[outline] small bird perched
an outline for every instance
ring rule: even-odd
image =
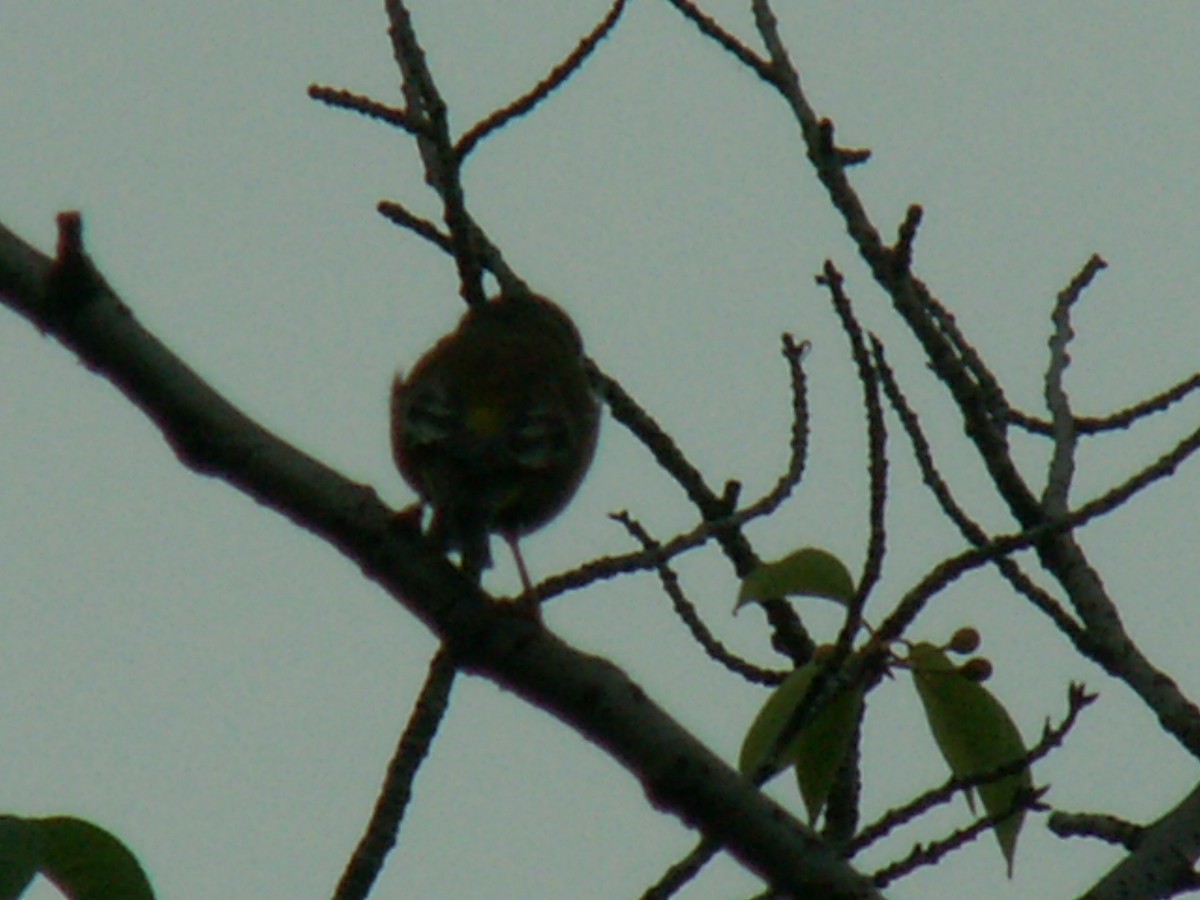
[[[519,537],[543,526],[562,511],[576,491],[590,465],[597,441],[600,407],[584,367],[582,341],[574,323],[560,307],[544,297],[523,293],[502,295],[466,311],[455,330],[438,341],[414,366],[406,378],[397,373],[391,393],[391,435],[394,460],[404,479],[434,509],[428,537],[444,551],[460,551],[463,568],[474,578],[491,563],[489,540],[492,533],[500,534],[511,546],[526,591],[531,586],[517,543]]]

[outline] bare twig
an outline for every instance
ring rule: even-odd
[[[862,328],[853,312],[849,298],[844,291],[843,277],[831,261],[826,261],[823,274],[817,281],[827,287],[843,328],[849,339],[862,390],[867,419],[869,461],[868,465],[870,494],[868,551],[854,596],[848,604],[846,617],[836,642],[836,653],[832,665],[836,667],[848,654],[861,627],[864,608],[869,594],[881,575],[886,546],[887,459],[886,452],[886,432],[879,392],[879,377],[872,363]]]
[[[1146,833],[1146,827],[1108,814],[1094,813],[1069,813],[1057,810],[1048,817],[1047,826],[1052,833],[1061,838],[1082,837],[1094,838],[1107,843],[1119,846],[1128,851],[1135,851],[1141,843]]]
[[[1049,537],[1069,532],[1090,521],[1112,511],[1154,482],[1170,475],[1200,448],[1200,429],[1197,429],[1157,460],[1107,492],[1058,519],[1023,531],[992,538],[985,545],[963,552],[940,563],[906,594],[893,612],[877,629],[876,635],[880,642],[889,642],[901,636],[928,599],[968,572],[992,560],[1038,544]],[[1200,726],[1196,721],[1196,709],[1170,684],[1157,680],[1156,690],[1172,690],[1174,702],[1184,703],[1187,709],[1186,721],[1174,722],[1169,716],[1163,724],[1190,746],[1195,742],[1200,753]],[[1097,652],[1097,636],[1087,635],[1082,642],[1092,656],[1107,667],[1117,663],[1119,659]],[[1153,670],[1131,645],[1127,645],[1125,663],[1129,662],[1128,655],[1138,655],[1138,665],[1147,668],[1131,685],[1140,691],[1140,687]],[[1180,732],[1174,728],[1183,725],[1189,726]]]
[[[664,900],[675,895],[679,890],[696,877],[707,863],[722,850],[718,844],[706,838],[702,838],[686,856],[668,868],[659,881],[645,891],[639,900]]]
[[[736,527],[737,517],[733,516],[728,501],[710,488],[699,471],[686,458],[676,443],[616,380],[605,374],[592,364],[592,378],[614,417],[628,428],[650,451],[658,464],[680,484],[705,521],[713,524],[715,536],[739,577],[744,577],[758,565],[759,560],[743,533]],[[811,656],[813,643],[790,605],[781,601],[768,600],[761,603],[774,629],[773,645],[799,666]]]
[[[883,343],[872,336],[875,365],[890,403],[900,420],[908,436],[924,481],[946,515],[973,546],[980,547],[989,542],[989,537],[982,527],[970,517],[952,495],[933,458],[931,448],[918,419],[901,390],[886,360]],[[1030,579],[1013,559],[1007,556],[995,558],[994,563],[1008,581],[1054,622],[1056,626],[1079,647],[1086,640],[1080,625],[1056,599]]]
[[[1142,900],[1157,900],[1194,892],[1198,884],[1195,862],[1200,856],[1200,830],[1196,827],[1200,818],[1200,787],[1194,787],[1183,800],[1153,823],[1144,826],[1133,841],[1134,849],[1087,891],[1088,900],[1121,900],[1132,897]]]
[[[892,256],[894,263],[899,270],[904,271],[911,270],[913,258],[913,249],[915,240],[923,215],[923,210],[920,205],[914,204],[909,207],[904,220],[898,230],[897,242],[892,249]]]
[[[447,107],[436,86],[413,27],[409,13],[402,0],[385,0],[394,55],[403,76],[403,88],[409,116],[421,124],[416,136],[426,173],[426,181],[441,197],[454,258],[458,268],[462,295],[469,305],[477,306],[485,302],[482,278],[482,234],[467,212],[461,180],[461,166],[450,137]]]
[[[482,140],[514,119],[528,113],[560,87],[575,73],[595,50],[601,40],[609,34],[615,26],[626,6],[627,0],[616,0],[599,24],[580,41],[574,50],[531,90],[506,106],[490,114],[463,134],[456,143],[455,151],[460,160],[465,159]]]
[[[1141,419],[1163,411],[1200,390],[1200,371],[1157,394],[1108,416],[1095,417],[1081,416],[1074,418],[1074,429],[1078,435],[1093,435],[1104,432],[1127,429]],[[1035,417],[1011,408],[1008,413],[1009,421],[1035,434],[1052,435],[1052,425],[1049,421]]]
[[[1066,370],[1070,363],[1069,344],[1074,335],[1071,325],[1071,309],[1096,274],[1106,265],[1100,257],[1093,255],[1084,267],[1058,296],[1052,315],[1054,327],[1049,343],[1050,357],[1045,376],[1045,396],[1047,407],[1051,414],[1053,446],[1042,503],[1050,516],[1059,516],[1068,509],[1068,494],[1074,471],[1077,440],[1069,398],[1063,383]]]
[[[769,83],[774,83],[774,74],[769,63],[758,55],[689,0],[669,0],[667,1],[697,27],[702,34],[711,39],[752,70],[763,80]]]
[[[382,788],[366,830],[349,861],[334,894],[334,900],[366,900],[382,868],[387,855],[395,845],[400,824],[412,794],[412,784],[422,763],[426,757],[446,712],[457,669],[448,651],[443,647],[432,658],[427,676],[388,769]]]
[[[439,230],[435,224],[424,218],[416,215],[400,204],[393,201],[381,201],[377,207],[379,213],[394,223],[413,232],[449,254],[453,255],[453,243],[450,236]]]
[[[667,594],[677,615],[710,658],[724,666],[729,670],[750,682],[765,685],[778,685],[787,676],[788,671],[764,669],[734,654],[717,639],[701,618],[693,603],[685,596],[676,574],[666,561],[660,560],[656,566],[663,589]],[[639,523],[627,513],[617,513],[612,517],[649,552],[661,547]]]
[[[862,829],[845,848],[848,859],[877,842],[894,830],[936,807],[947,803],[963,792],[998,781],[1025,770],[1060,746],[1074,727],[1081,712],[1095,701],[1097,695],[1088,693],[1080,684],[1072,684],[1068,691],[1068,710],[1062,722],[1054,728],[1047,721],[1040,741],[1019,759],[973,777],[963,778],[952,777],[943,784],[922,794],[900,807],[889,810],[874,822]]]
[[[395,126],[414,136],[426,136],[425,121],[412,116],[405,110],[383,104],[367,96],[356,94],[347,90],[314,84],[307,89],[309,97],[332,107],[356,112],[366,117]]]
[[[956,830],[942,839],[914,847],[908,856],[873,873],[871,877],[874,884],[882,888],[922,867],[934,865],[945,857],[1011,817],[1025,810],[1042,808],[1041,799],[1046,789],[1017,794],[1009,808],[980,818],[966,827]]]

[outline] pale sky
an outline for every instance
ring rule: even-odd
[[[0,477],[0,812],[84,815],[113,830],[137,852],[162,897],[328,897],[360,833],[435,643],[427,631],[335,551],[223,484],[185,471],[144,416],[59,346],[10,313],[0,314],[4,477]],[[382,3],[188,4],[6,0],[0,8],[0,221],[48,251],[58,210],[81,209],[89,252],[140,320],[240,407],[285,438],[401,506],[413,499],[389,461],[386,413],[389,377],[453,324],[461,309],[449,260],[373,212],[384,197],[436,214],[412,145],[402,134],[307,100],[307,84],[323,82],[399,103]],[[519,274],[572,312],[594,357],[660,418],[715,485],[739,477],[749,498],[772,483],[786,457],[788,403],[779,332],[811,340],[812,453],[805,481],[788,507],[749,533],[763,557],[818,544],[861,566],[866,504],[859,388],[834,316],[812,277],[832,257],[867,323],[881,334],[965,502],[994,529],[1011,527],[964,448],[960,426],[862,266],[812,173],[784,104],[660,0],[638,0],[584,71],[550,102],[484,144],[467,167],[467,202]],[[836,122],[839,142],[875,153],[852,177],[880,228],[891,234],[911,201],[925,205],[915,267],[993,365],[1015,403],[1038,413],[1052,300],[1093,251],[1111,264],[1080,303],[1067,387],[1081,414],[1102,414],[1159,390],[1197,370],[1200,174],[1200,17],[1192,3],[850,3],[777,1],[782,28],[815,107]],[[463,678],[376,897],[636,897],[694,844],[696,835],[649,807],[632,776],[560,723],[477,678]],[[1030,741],[1063,713],[1070,678],[1102,693],[1068,745],[1035,772],[1052,805],[1149,820],[1191,788],[1197,767],[1137,704],[988,573],[977,573],[937,600],[910,636],[940,641],[963,623],[979,626],[997,673],[991,683]],[[578,646],[617,661],[679,720],[729,760],[766,694],[727,675],[687,639],[652,577],[639,575],[554,602],[547,625]],[[1142,648],[1197,698],[1197,461],[1081,536]],[[411,0],[412,15],[458,131],[529,88],[604,14],[605,2]],[[569,512],[523,545],[535,578],[631,545],[605,514],[627,508],[661,538],[694,522],[692,510],[621,427],[606,420],[595,468]],[[991,837],[889,890],[895,898],[1076,896],[1119,857],[1086,841],[1061,842],[1030,818],[1010,884]],[[945,778],[909,683],[899,678],[872,696],[865,734],[865,819]],[[924,494],[893,418],[892,553],[869,620],[960,543]],[[1173,416],[1084,446],[1073,500],[1081,503],[1163,454],[1198,418],[1195,399]],[[779,666],[757,609],[730,617],[737,583],[714,551],[680,561],[685,588],[723,641],[756,661]],[[866,871],[967,820],[961,803],[858,860]],[[758,880],[722,859],[683,898],[751,896]],[[750,41],[748,3],[709,1],[704,7]],[[806,600],[802,612],[819,638],[833,636],[835,612]],[[511,594],[516,572],[501,552],[484,585]],[[1037,487],[1046,449],[1029,440],[1022,457]],[[801,814],[788,777],[770,791]]]

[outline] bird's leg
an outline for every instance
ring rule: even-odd
[[[523,590],[517,602],[520,609],[535,618],[540,619],[540,607],[522,555],[519,548],[519,542],[516,534],[503,534],[504,539],[512,551],[522,585]]]

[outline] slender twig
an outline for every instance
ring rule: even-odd
[[[974,390],[979,406],[986,414],[991,425],[1002,434],[1007,421],[1008,401],[1004,390],[999,380],[987,365],[976,349],[966,338],[958,326],[955,316],[935,297],[923,289],[915,293],[915,300],[954,350],[957,358],[974,383]]]
[[[426,124],[422,119],[413,116],[406,110],[386,105],[364,95],[356,94],[347,90],[312,83],[308,89],[309,97],[332,107],[356,112],[366,117],[395,126],[414,136],[426,136]]]
[[[674,610],[696,641],[710,658],[724,666],[729,670],[750,682],[765,685],[777,685],[786,678],[788,671],[766,669],[749,662],[733,653],[718,640],[702,619],[694,604],[686,596],[676,574],[667,561],[660,560],[655,567],[664,590],[671,601]],[[648,552],[661,546],[629,513],[617,513],[612,516]]]
[[[892,256],[895,266],[902,271],[911,270],[913,259],[914,245],[918,230],[923,217],[923,208],[917,204],[911,204],[908,209],[906,215],[899,228],[896,244],[892,247]]]
[[[881,575],[886,548],[886,515],[888,481],[887,436],[880,394],[879,376],[869,354],[863,329],[844,290],[843,276],[828,259],[818,282],[828,287],[836,313],[849,340],[861,387],[867,416],[868,474],[869,493],[867,553],[854,595],[847,604],[846,614],[835,641],[834,653],[827,662],[827,671],[836,671],[850,654],[862,626],[865,604]],[[837,843],[850,834],[858,821],[858,797],[861,787],[857,750],[861,735],[861,721],[864,710],[860,710],[860,720],[854,734],[855,752],[848,754],[839,773],[840,791],[835,792],[832,804],[826,809],[825,830],[827,837],[837,834]],[[816,698],[822,678],[818,676],[810,687],[810,696]],[[815,714],[805,710],[802,715]]]
[[[1108,416],[1096,417],[1080,416],[1074,418],[1074,429],[1078,435],[1093,435],[1105,432],[1127,429],[1141,419],[1166,410],[1200,389],[1200,371],[1157,394]],[[1035,417],[1015,409],[1009,409],[1009,421],[1032,433],[1044,435],[1052,434],[1052,424],[1046,420]]]
[[[652,454],[660,467],[677,481],[706,522],[714,524],[715,536],[739,577],[744,578],[759,564],[759,560],[744,534],[736,527],[737,517],[733,516],[728,501],[709,487],[699,471],[685,456],[675,441],[639,403],[614,379],[604,373],[592,363],[591,374],[593,382],[615,418],[628,428]],[[810,657],[814,645],[791,606],[779,599],[760,602],[773,628],[772,644],[799,666]]]
[[[453,244],[452,239],[429,220],[416,215],[400,204],[394,201],[380,201],[377,207],[377,211],[386,218],[396,224],[413,232],[449,254],[453,254]]]
[[[1137,850],[1146,835],[1146,826],[1133,823],[1109,814],[1095,813],[1072,813],[1056,810],[1048,817],[1047,828],[1059,838],[1086,837],[1097,839],[1120,847],[1130,852]]]
[[[945,514],[973,546],[980,547],[988,543],[989,537],[982,527],[970,517],[956,500],[933,459],[932,450],[916,415],[899,386],[885,356],[884,345],[877,337],[872,336],[874,361],[886,394],[908,437],[924,481]],[[1081,626],[1052,595],[1032,581],[1011,557],[1001,556],[994,560],[995,565],[1008,581],[1054,622],[1056,626],[1079,647],[1086,640]]]
[[[1036,745],[1020,758],[989,771],[967,778],[952,777],[943,784],[920,795],[897,808],[889,810],[872,823],[862,829],[845,847],[847,858],[851,858],[883,838],[897,828],[938,806],[947,803],[963,792],[996,782],[1025,770],[1063,744],[1067,736],[1074,727],[1081,712],[1095,701],[1097,695],[1088,693],[1081,685],[1072,683],[1068,690],[1068,710],[1063,720],[1055,727],[1045,724],[1042,737]]]
[[[655,549],[617,555],[597,557],[571,570],[550,577],[534,586],[533,595],[541,603],[597,581],[610,579],[626,573],[647,570],[733,530],[737,531],[748,522],[769,515],[783,503],[803,474],[806,459],[808,423],[805,374],[801,363],[807,349],[807,341],[796,344],[790,336],[783,335],[783,354],[788,362],[793,392],[792,404],[793,416],[790,459],[786,470],[767,492],[741,509],[726,516],[718,516],[668,540]],[[602,390],[620,389],[623,415],[631,416],[635,436],[669,455],[675,445],[651,417],[608,376],[603,376],[596,370],[596,378],[603,378]],[[782,607],[786,618],[791,607],[782,601],[768,601],[758,603],[768,608],[769,619],[773,614],[772,605]],[[727,509],[731,503],[727,496],[720,500]],[[791,625],[785,617],[783,629],[790,629]],[[688,462],[682,457],[685,475]]]
[[[750,518],[743,513],[736,513],[710,522],[702,522],[691,529],[661,543],[658,547],[622,554],[599,556],[573,569],[547,578],[533,587],[533,595],[541,602],[546,602],[559,596],[570,590],[575,590],[593,583],[610,579],[629,573],[654,569],[660,563],[697,548],[714,539],[719,531],[744,524]]]
[[[849,652],[862,624],[863,611],[869,594],[881,575],[886,546],[887,459],[886,452],[886,433],[879,390],[879,377],[872,363],[862,328],[854,314],[849,297],[845,294],[843,277],[831,261],[826,261],[823,273],[817,281],[828,288],[832,302],[851,345],[851,354],[856,366],[867,414],[868,450],[868,470],[870,491],[868,551],[854,596],[847,605],[847,613],[836,642],[836,655],[832,664],[836,667]]]
[[[675,895],[678,891],[697,876],[704,866],[714,858],[721,849],[719,843],[703,837],[687,855],[669,867],[660,879],[643,893],[640,900],[664,900]]]
[[[547,578],[533,587],[533,595],[542,603],[571,590],[576,590],[598,581],[608,580],[626,574],[656,568],[660,562],[667,561],[701,546],[730,528],[740,528],[748,522],[763,515],[756,504],[709,522],[702,522],[691,529],[665,541],[656,547],[623,554],[599,556],[573,569]]]
[[[334,900],[366,900],[391,849],[395,846],[400,825],[411,796],[413,782],[445,715],[457,669],[450,654],[443,646],[432,658],[427,676],[387,771],[386,777],[369,823],[346,867],[334,894]]]
[[[465,159],[481,141],[516,118],[528,113],[560,87],[575,73],[595,50],[601,40],[609,34],[615,26],[626,6],[628,0],[616,0],[605,16],[592,31],[582,39],[570,54],[528,92],[509,104],[485,117],[465,132],[456,143],[455,152],[459,159]]]
[[[781,352],[788,365],[792,395],[792,419],[789,443],[789,459],[787,465],[774,484],[761,497],[743,507],[743,513],[749,519],[770,515],[784,503],[801,481],[806,467],[809,436],[809,414],[807,396],[807,377],[802,363],[811,345],[806,341],[797,342],[790,334],[783,334]]]
[[[482,278],[480,231],[467,212],[461,179],[461,165],[450,137],[447,107],[436,86],[412,24],[410,15],[402,0],[386,0],[385,4],[394,56],[403,76],[402,86],[410,116],[416,117],[423,124],[416,139],[426,171],[426,181],[442,198],[443,212],[460,278],[460,287],[464,300],[473,307],[485,302]]]
[[[1063,382],[1066,370],[1070,363],[1069,345],[1074,335],[1071,323],[1071,310],[1089,283],[1106,264],[1099,256],[1093,255],[1065,289],[1059,293],[1052,313],[1053,331],[1049,341],[1050,357],[1046,372],[1044,393],[1047,407],[1051,414],[1053,445],[1042,503],[1050,516],[1059,516],[1068,509],[1068,495],[1075,468],[1075,460],[1078,443],[1070,401]]]
[[[770,64],[724,28],[689,0],[669,0],[667,1],[696,26],[701,33],[711,39],[758,75],[762,80],[773,84],[775,76]]]
[[[922,867],[935,865],[943,858],[1022,811],[1042,808],[1041,798],[1047,789],[1043,789],[1018,793],[1008,808],[980,818],[969,825],[954,831],[942,839],[922,845],[917,844],[905,858],[882,868],[870,876],[874,884],[882,888]]]
[[[1069,532],[1114,510],[1154,482],[1169,476],[1200,448],[1200,428],[1180,441],[1167,453],[1120,484],[1058,519],[1018,532],[994,537],[986,544],[946,559],[931,569],[919,583],[907,592],[894,611],[877,629],[876,636],[881,643],[889,642],[901,636],[928,600],[966,573],[997,558],[1034,546],[1055,535]],[[1116,660],[1101,656],[1098,660],[1108,666]],[[1189,745],[1200,737],[1186,741]]]

